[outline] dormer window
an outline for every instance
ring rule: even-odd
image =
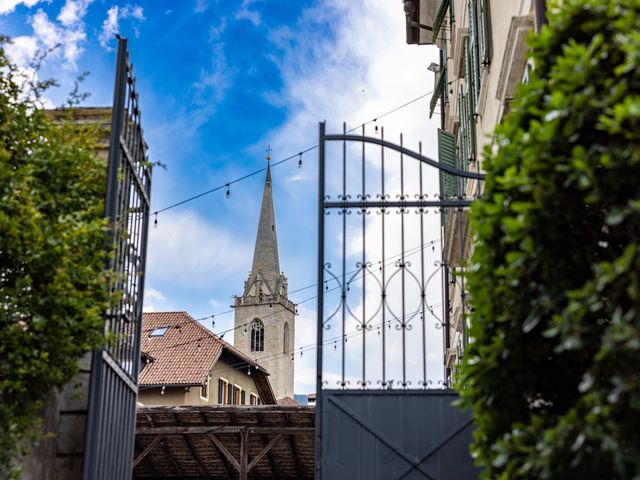
[[[167,327],[156,327],[149,335],[149,337],[159,337],[164,336],[170,327],[166,326]]]

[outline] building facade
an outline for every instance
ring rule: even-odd
[[[205,328],[185,312],[155,312],[143,314],[143,325],[141,342],[143,365],[139,377],[138,405],[240,405],[277,404],[265,369],[250,358]]]
[[[438,134],[439,161],[463,170],[483,172],[483,149],[491,139],[495,127],[509,110],[509,106],[518,84],[524,81],[531,66],[527,59],[526,36],[533,30],[539,29],[544,19],[545,2],[541,0],[417,0],[404,2],[407,21],[407,43],[436,45],[440,51],[440,63],[431,68],[436,72],[429,115],[440,114],[441,124]],[[442,215],[443,235],[443,267],[447,269],[446,299],[449,307],[445,309],[445,375],[449,381],[455,378],[456,366],[467,344],[468,317],[472,304],[466,293],[463,270],[469,265],[473,248],[468,219],[468,211],[452,209]],[[458,179],[441,172],[441,195],[445,197],[476,197],[482,193],[481,181]]]
[[[289,300],[287,279],[280,270],[272,191],[270,166],[267,166],[263,195],[252,265],[248,278],[245,282],[243,293],[235,298],[235,323],[234,346],[239,350],[265,367],[270,374],[270,380],[277,399],[294,396],[294,364],[293,357],[295,333],[295,304]]]

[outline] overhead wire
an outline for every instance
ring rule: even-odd
[[[228,193],[230,186],[254,176],[266,170],[266,166],[220,185],[172,204],[150,213],[156,218],[154,222],[157,226],[157,216],[159,214],[220,190],[227,189]],[[433,93],[433,89],[396,107],[377,116],[372,119],[346,131],[346,133],[352,132],[364,126],[374,122],[410,105]],[[301,165],[302,155],[319,147],[316,144],[271,164],[274,167],[299,157],[299,165]]]
[[[439,238],[435,238],[421,245],[412,248],[405,251],[405,258],[417,253],[423,248],[430,245],[433,245],[439,241]],[[248,327],[250,323],[244,323],[219,332],[210,332],[214,335],[221,339],[229,332]],[[397,261],[397,257],[401,255],[401,253],[387,257],[387,259],[376,262],[372,265],[385,265],[393,263]],[[169,348],[175,348],[198,342],[207,338],[207,336],[204,336],[193,339],[167,347]],[[296,302],[295,305],[300,305],[310,301],[316,299],[318,295],[314,295],[303,300]],[[348,282],[349,283],[359,280],[365,276],[371,274],[371,272],[366,272],[361,276],[355,277]],[[262,319],[267,319],[279,313],[280,312],[275,311],[266,315],[262,316]],[[331,292],[340,289],[340,285],[326,289],[326,292]],[[362,269],[356,269],[349,272],[346,272],[345,275],[350,275]],[[316,284],[296,290],[299,291],[310,288],[318,285]],[[334,281],[332,278],[324,282]],[[202,317],[206,319],[211,317]],[[228,311],[232,312],[233,310]]]
[[[422,248],[435,245],[435,243],[439,242],[441,238],[435,238],[423,244],[413,247],[405,251],[405,255],[415,253]],[[234,308],[195,319],[198,321],[202,321],[215,318],[233,312]],[[317,283],[315,283],[287,292],[291,295],[317,286]],[[401,256],[401,253],[389,256],[384,262],[385,263],[390,262],[397,257]],[[344,273],[346,275],[350,275],[358,271],[360,269],[355,269]],[[383,264],[382,260],[373,263],[376,265]],[[333,279],[329,279],[324,282],[331,282],[336,281]],[[294,302],[296,305],[304,302]],[[226,333],[226,331],[220,333]]]

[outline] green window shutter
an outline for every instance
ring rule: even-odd
[[[454,135],[442,129],[438,129],[438,156],[439,162],[456,168],[456,139]],[[439,175],[440,181],[440,194],[443,199],[452,198],[456,196],[456,183],[457,179],[454,175],[441,171]],[[441,218],[442,225],[446,224],[448,216],[448,208],[443,208]]]
[[[432,29],[433,37],[433,42],[435,43],[439,32],[441,28],[445,18],[448,9],[450,5],[450,0],[441,0],[436,11],[433,21]]]
[[[482,60],[484,64],[488,64],[491,62],[492,52],[492,47],[491,24],[490,17],[489,0],[482,0],[482,41],[483,43]]]
[[[439,73],[438,77],[435,84],[434,90],[430,104],[429,118],[431,118],[437,104],[438,100],[441,96],[445,82],[446,78],[446,63]]]
[[[438,129],[438,158],[440,163],[456,168],[456,139],[453,134],[442,129]],[[440,173],[441,195],[447,199],[456,195],[456,191],[455,186],[456,178],[454,175],[441,171]]]
[[[448,60],[448,56],[447,41],[443,42],[442,57],[444,61],[444,66],[442,75],[444,79],[443,89],[444,99],[445,104],[447,104],[449,100],[448,98],[449,94],[448,69],[447,70]]]

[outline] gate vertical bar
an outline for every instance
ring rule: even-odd
[[[120,163],[120,151],[119,140],[124,118],[124,111],[126,94],[127,44],[127,39],[119,39],[117,52],[115,84],[108,157],[107,178],[107,188],[105,202],[105,214],[111,227],[109,235],[110,245],[115,241],[114,235],[115,225],[117,218],[116,208],[118,191],[117,182]],[[88,397],[88,414],[85,441],[86,447],[83,468],[83,479],[93,479],[97,473],[97,465],[100,452],[96,440],[100,432],[100,422],[104,410],[103,399],[104,381],[105,383],[103,364],[103,350],[100,349],[92,353],[91,372]],[[110,261],[107,260],[106,268],[110,268]],[[106,324],[110,321],[107,314],[105,318]]]
[[[400,208],[401,222],[401,291],[402,319],[401,323],[402,333],[402,387],[406,388],[408,384],[406,374],[406,342],[407,320],[405,300],[405,273],[406,269],[405,250],[405,207]],[[400,154],[400,187],[401,189],[400,198],[403,202],[405,199],[404,180],[404,156],[402,152]],[[403,148],[403,134],[400,134],[400,147]]]
[[[366,375],[366,333],[367,329],[366,304],[366,218],[367,210],[363,208],[361,211],[362,219],[362,374],[361,387],[365,389],[367,384]],[[367,198],[366,187],[365,156],[365,142],[362,142],[362,156],[361,160],[362,176],[362,188],[361,199],[365,202]],[[363,123],[362,128],[362,136],[365,137],[365,126]]]
[[[321,463],[322,459],[322,400],[323,366],[324,294],[323,284],[324,274],[324,236],[325,220],[324,216],[325,186],[325,122],[319,123],[319,149],[318,176],[319,180],[318,187],[318,252],[317,275],[317,342],[316,365],[316,441],[315,449],[316,451],[315,462],[315,479],[321,479],[322,475]]]
[[[93,353],[89,391],[89,408],[85,441],[86,447],[83,469],[83,479],[90,480],[127,479],[131,477],[134,451],[135,412],[138,389],[137,384],[137,373],[139,366],[142,306],[145,272],[151,184],[151,166],[148,160],[140,120],[140,113],[133,71],[128,58],[126,39],[119,39],[107,169],[108,173],[105,213],[109,221],[110,260],[104,267],[110,271],[110,292],[118,296],[104,313],[104,331],[108,335],[103,347]]]
[[[450,386],[450,370],[447,364],[447,356],[450,345],[450,315],[449,282],[449,266],[445,261],[442,266],[444,270],[443,275],[443,293],[444,297],[443,302],[444,338],[444,383],[446,387]]]
[[[421,289],[421,312],[422,334],[423,377],[422,383],[424,388],[427,388],[427,362],[426,339],[426,322],[425,313],[426,291],[424,265],[425,261],[424,256],[424,250],[425,246],[424,239],[424,217],[425,209],[421,207],[419,210],[420,216],[420,255],[421,269],[420,267],[421,279],[420,283]],[[423,181],[422,162],[419,165],[419,199],[424,200],[423,185]],[[419,154],[422,155],[422,141],[419,144]]]
[[[382,373],[381,386],[383,389],[387,387],[386,372],[386,285],[386,275],[385,230],[385,219],[387,212],[386,208],[381,208],[381,229],[382,243],[381,248],[382,290],[381,294],[382,310]],[[381,146],[381,194],[380,201],[386,201],[385,184],[385,167],[384,146]],[[384,142],[384,127],[381,127],[381,138]]]

